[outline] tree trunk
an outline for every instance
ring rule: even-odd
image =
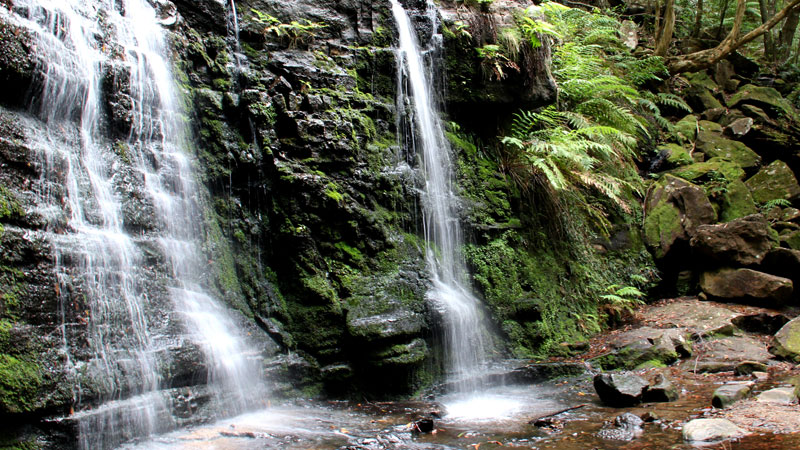
[[[697,5],[697,10],[695,18],[695,21],[691,35],[692,37],[696,38],[700,36],[702,18],[703,16],[704,0],[698,0]]]
[[[720,19],[719,24],[716,35],[717,39],[721,39],[723,30],[724,22],[725,17],[729,2],[728,0],[724,0],[722,7],[720,11]]]
[[[679,57],[669,58],[667,62],[670,73],[674,74],[684,72],[691,72],[706,69],[743,45],[759,37],[770,30],[800,6],[800,0],[791,0],[775,15],[765,23],[738,39],[745,10],[745,0],[738,0],[737,13],[733,28],[727,37],[715,48],[696,52]]]
[[[764,52],[767,60],[774,60],[775,56],[775,49],[772,32],[765,32],[763,37],[764,41]],[[762,24],[766,23],[773,14],[770,14],[770,0],[759,0],[759,6]]]
[[[775,61],[779,63],[785,62],[790,56],[792,45],[798,26],[800,23],[800,8],[798,8],[793,10],[788,14],[779,34],[778,43],[776,50],[776,56]]]
[[[663,25],[657,37],[654,53],[655,56],[666,56],[670,43],[671,43],[675,24],[675,10],[674,6],[675,0],[667,0],[663,21]]]

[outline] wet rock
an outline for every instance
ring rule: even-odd
[[[733,371],[739,361],[753,361],[763,363],[771,359],[771,355],[759,339],[749,336],[729,336],[708,341],[704,340],[697,344],[700,347],[698,351],[701,355],[699,359],[685,361],[682,366],[684,370],[693,371],[699,373],[713,373],[725,371]]]
[[[797,404],[798,399],[794,392],[794,388],[790,387],[781,387],[768,390],[761,393],[756,397],[756,401],[763,403],[770,403],[788,405]]]
[[[507,376],[510,382],[521,383],[532,383],[559,378],[573,377],[582,375],[586,373],[587,369],[586,365],[581,363],[536,363],[516,368]]]
[[[605,370],[626,369],[630,370],[650,366],[663,366],[671,364],[678,360],[680,356],[687,356],[691,351],[691,347],[688,343],[688,332],[683,329],[658,329],[647,327],[643,327],[618,335],[611,344],[614,350],[607,354],[596,357],[590,361],[598,365]]]
[[[726,419],[694,419],[683,426],[683,436],[685,440],[692,442],[708,442],[732,439],[741,437],[747,435],[747,431],[737,426],[733,423]]]
[[[654,384],[649,386],[643,395],[643,402],[669,402],[676,401],[679,397],[679,389],[672,381],[662,374],[658,374]]]
[[[753,384],[751,381],[746,383],[733,383],[724,385],[716,389],[713,394],[712,401],[712,405],[716,408],[726,408],[738,401],[748,396],[752,388]]]
[[[599,374],[594,377],[593,382],[595,390],[603,403],[615,407],[621,407],[632,406],[641,403],[643,393],[649,384],[646,380],[632,373],[625,372],[623,373],[615,373]]]
[[[630,413],[625,413],[618,416],[614,419],[614,428],[607,428],[598,432],[598,436],[604,439],[613,440],[630,441],[642,434],[644,422],[640,417]]]
[[[743,361],[735,366],[734,371],[735,376],[744,376],[753,374],[755,372],[767,372],[767,365],[761,362],[751,361]]]
[[[786,324],[775,334],[773,343],[769,351],[779,357],[794,361],[795,362],[800,362],[800,317],[792,320]]]
[[[435,427],[434,426],[434,420],[431,418],[424,418],[412,422],[411,427],[412,432],[417,433],[429,433],[433,431]]]
[[[782,199],[791,201],[800,197],[800,186],[794,174],[787,164],[782,161],[777,160],[762,169],[756,174],[745,182],[752,194],[754,200],[759,203],[765,203],[771,200]]]
[[[735,317],[732,322],[735,326],[744,331],[752,333],[756,333],[770,335],[774,334],[790,320],[784,314],[774,314],[763,312],[762,313],[743,315]]]
[[[662,259],[668,256],[676,245],[688,243],[690,237],[699,225],[712,223],[716,221],[716,214],[703,189],[693,184],[670,175],[665,175],[647,194],[644,227],[644,237],[647,244],[654,252],[655,258]]]
[[[751,265],[760,263],[770,249],[778,246],[770,232],[769,224],[761,214],[754,214],[722,224],[698,226],[690,242],[692,249],[697,253],[724,264],[745,265]]]
[[[758,301],[768,301],[780,304],[786,302],[791,296],[793,289],[793,284],[791,280],[748,269],[738,269],[724,268],[713,272],[704,272],[700,277],[700,285],[705,293],[715,298],[727,300]]]

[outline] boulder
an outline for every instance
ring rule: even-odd
[[[625,413],[616,417],[614,421],[613,427],[601,429],[597,435],[603,439],[612,440],[629,441],[642,434],[644,422],[639,416],[631,413]]]
[[[785,325],[775,334],[773,343],[769,351],[779,357],[794,361],[795,362],[800,362],[800,317],[792,320]]]
[[[708,295],[719,299],[732,300],[740,299],[745,300],[769,300],[778,303],[783,303],[789,299],[793,290],[793,283],[789,279],[768,274],[749,269],[741,269],[724,268],[711,272],[704,272],[700,277],[701,289]]]
[[[726,222],[753,214],[759,213],[748,187],[740,180],[735,180],[727,184],[720,195],[720,205],[719,218],[720,222]]]
[[[614,349],[610,352],[592,359],[590,363],[599,365],[603,370],[627,369],[627,370],[658,366],[665,366],[673,363],[678,360],[680,356],[688,356],[691,352],[691,347],[687,339],[688,334],[686,330],[674,328],[666,329],[659,329],[647,327],[643,327],[620,334],[611,344]]]
[[[659,159],[662,163],[662,167],[665,166],[670,169],[694,163],[687,150],[683,147],[677,144],[669,143],[670,144],[665,144],[657,148]]]
[[[596,375],[593,380],[594,387],[603,403],[613,407],[622,407],[633,406],[641,403],[643,393],[649,384],[646,380],[634,374],[627,372],[621,373],[605,373]]]
[[[752,381],[744,383],[732,383],[721,386],[714,391],[712,399],[712,405],[716,408],[726,408],[749,395],[753,385]]]
[[[756,401],[764,403],[773,403],[787,405],[791,405],[797,403],[798,398],[795,395],[793,387],[782,387],[768,390],[763,392],[757,396]]]
[[[777,245],[770,233],[769,224],[760,213],[751,215],[720,224],[698,226],[690,241],[690,245],[695,253],[724,264],[733,265],[750,265],[759,264],[770,250]]]
[[[790,320],[785,315],[762,312],[763,313],[747,314],[735,317],[732,322],[736,327],[746,332],[769,335],[773,335]]]
[[[716,214],[703,189],[689,182],[670,175],[666,175],[649,190],[645,203],[646,207],[644,226],[644,236],[646,244],[654,251],[656,258],[664,258],[669,254],[675,244],[680,242],[687,243],[697,226],[716,222]]]
[[[733,121],[726,127],[725,132],[730,135],[737,139],[741,138],[751,131],[754,121],[752,118],[747,117],[743,117]]]
[[[761,163],[761,157],[747,146],[741,142],[725,138],[718,133],[702,132],[698,136],[698,142],[697,149],[712,158],[717,157],[728,160],[746,169],[756,169]]]
[[[680,331],[683,336],[687,335],[699,337],[710,335],[732,335],[736,329],[732,322],[739,314],[724,306],[688,299],[690,300],[680,300],[653,307],[648,314],[655,319],[645,319],[647,325],[656,326],[674,327],[675,331]],[[675,347],[683,353],[684,344],[679,345]]]
[[[763,363],[754,361],[743,361],[736,365],[734,369],[734,374],[737,376],[745,376],[753,374],[755,372],[762,372],[762,373],[767,371],[767,365]]]
[[[743,86],[733,95],[727,100],[727,106],[731,108],[746,104],[755,105],[762,108],[768,108],[793,120],[797,121],[798,117],[796,112],[789,101],[783,98],[779,92],[774,88],[763,86],[757,86],[749,84]]]
[[[745,182],[747,186],[751,191],[754,200],[759,203],[765,203],[769,201],[778,199],[793,200],[800,197],[800,186],[794,174],[787,164],[779,160],[777,160],[762,169],[752,177]]]
[[[674,384],[674,383],[662,374],[658,374],[654,384],[648,387],[648,389],[643,393],[643,402],[669,402],[676,401],[679,397],[679,389]]]
[[[675,125],[674,129],[679,141],[683,143],[693,143],[696,139],[699,129],[698,120],[696,116],[690,114],[678,121]]]
[[[747,435],[747,431],[739,427],[727,419],[712,418],[714,419],[694,419],[687,423],[683,428],[683,436],[686,441],[695,442],[707,442],[725,440],[738,438]]]
[[[766,347],[757,337],[746,336],[730,336],[704,341],[700,344],[700,358],[685,361],[682,365],[684,370],[700,373],[714,373],[726,371],[733,371],[741,361],[750,361],[764,363],[772,358]]]
[[[794,250],[800,250],[800,230],[786,230],[779,236],[780,246],[788,248]]]
[[[789,249],[780,247],[776,247],[768,251],[761,264],[761,270],[771,274],[791,279],[796,285],[800,280],[800,250]]]
[[[674,169],[670,173],[685,180],[696,183],[700,183],[721,177],[730,182],[739,179],[743,179],[745,175],[744,171],[740,166],[722,158],[717,157],[704,161]]]

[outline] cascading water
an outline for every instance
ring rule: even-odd
[[[481,316],[480,303],[467,286],[467,272],[459,250],[463,243],[461,229],[456,213],[457,196],[453,190],[453,168],[449,147],[433,96],[433,75],[432,64],[424,64],[423,53],[408,15],[398,0],[391,0],[393,13],[399,33],[398,70],[398,113],[408,121],[408,146],[416,154],[421,156],[425,185],[422,197],[425,235],[428,246],[426,254],[433,285],[428,295],[430,301],[442,314],[444,320],[446,363],[449,381],[462,393],[477,391],[479,375],[485,368],[487,356],[486,329]],[[432,21],[436,24],[436,9],[428,3],[427,11]],[[441,45],[441,38],[436,35],[432,45]]]
[[[176,425],[171,409],[175,407],[164,385],[171,348],[193,346],[201,350],[219,415],[241,412],[262,396],[257,354],[246,347],[231,314],[205,291],[206,265],[197,238],[203,236],[201,202],[204,195],[193,179],[193,158],[186,152],[188,141],[167,57],[168,51],[162,21],[148,0],[16,0],[13,21],[33,34],[41,59],[41,90],[32,93],[32,111],[46,126],[38,126],[29,118],[34,142],[44,165],[40,209],[48,224],[47,236],[53,248],[63,311],[81,310],[74,322],[63,313],[64,354],[75,381],[74,394],[82,449],[109,448],[124,440],[168,430]],[[117,66],[129,86],[125,97],[129,102],[129,134],[127,142],[114,142],[103,106],[103,84]],[[138,226],[130,216],[130,202],[138,202],[143,216],[152,216],[152,225]],[[166,336],[171,327],[184,328],[178,338]],[[81,401],[86,397],[99,407],[91,408]]]

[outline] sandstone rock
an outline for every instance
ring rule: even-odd
[[[794,120],[797,120],[797,114],[789,101],[783,98],[778,91],[770,87],[752,85],[748,84],[743,86],[732,96],[727,100],[727,106],[731,108],[741,104],[749,104],[761,107],[767,107]]]
[[[749,133],[752,128],[754,121],[752,118],[746,117],[737,119],[732,122],[727,126],[725,131],[736,138],[740,138],[744,136]]]
[[[798,398],[795,395],[793,387],[783,387],[781,388],[775,388],[763,392],[757,396],[757,401],[764,403],[772,403],[788,405],[797,403]]]
[[[775,334],[773,343],[770,352],[780,357],[796,362],[800,362],[800,317],[792,320],[785,325]]]
[[[669,402],[676,401],[679,397],[679,389],[674,384],[674,383],[662,374],[658,374],[655,383],[647,388],[643,395],[643,402]]]
[[[782,247],[786,247],[790,249],[796,250],[800,250],[800,230],[784,230],[784,232],[780,235],[779,239]]]
[[[612,440],[629,441],[642,434],[644,422],[640,417],[630,413],[625,413],[615,418],[613,428],[604,428],[598,432],[598,436],[604,439]]]
[[[696,139],[699,129],[698,120],[696,116],[690,114],[678,121],[675,125],[675,131],[682,143],[693,143]]]
[[[670,173],[691,182],[699,183],[712,177],[711,173],[715,173],[720,175],[730,182],[739,179],[743,179],[745,175],[744,171],[740,166],[722,158],[710,158],[709,160],[674,169]]]
[[[692,442],[709,442],[737,438],[747,435],[747,431],[737,426],[726,419],[694,419],[687,423],[683,428],[683,436],[685,440]]]
[[[693,184],[670,175],[665,175],[648,193],[646,201],[646,208],[644,226],[644,235],[645,241],[654,251],[656,258],[663,258],[668,255],[676,243],[687,242],[697,226],[716,222],[716,215],[702,188]]]
[[[691,247],[696,253],[725,264],[753,265],[761,262],[769,250],[777,245],[769,231],[769,224],[759,213],[720,224],[698,226],[690,242]]]
[[[763,363],[759,362],[751,361],[743,361],[735,366],[734,371],[734,375],[741,376],[750,375],[756,372],[767,372],[767,365]]]
[[[638,27],[636,23],[630,20],[625,20],[621,23],[621,27],[619,31],[624,46],[633,51],[638,45]]]
[[[626,373],[610,373],[596,375],[593,380],[594,387],[602,402],[610,406],[619,407],[633,406],[640,403],[644,391],[648,386],[648,382],[642,378],[634,374],[626,372]]]
[[[691,345],[687,342],[688,332],[684,329],[673,328],[669,329],[658,329],[647,327],[643,327],[618,335],[611,344],[614,349],[610,353],[596,357],[590,361],[606,370],[625,369],[629,370],[642,368],[646,366],[662,366],[671,364],[678,360],[680,356],[688,356],[691,352]]]
[[[710,296],[721,299],[732,300],[750,300],[755,299],[773,301],[777,303],[783,303],[792,295],[793,285],[791,280],[748,269],[738,269],[724,268],[713,272],[704,272],[700,278],[700,285],[704,292]]]
[[[726,222],[753,214],[759,213],[758,209],[747,186],[740,180],[734,180],[726,185],[724,191],[721,195],[719,218],[720,222]]]
[[[748,314],[735,317],[732,322],[736,327],[746,332],[763,334],[768,335],[773,335],[790,320],[784,314],[774,314],[763,312],[765,313]]]
[[[714,391],[712,399],[712,405],[716,408],[726,408],[749,395],[753,385],[752,381],[745,383],[732,383],[721,386]]]
[[[754,200],[759,203],[765,203],[771,200],[779,199],[792,200],[797,199],[800,195],[800,186],[794,174],[787,164],[779,160],[777,160],[763,168],[756,174],[745,182],[752,193]]]
[[[697,149],[703,152],[711,158],[718,157],[728,160],[746,169],[754,169],[761,164],[761,158],[759,155],[744,144],[738,141],[727,139],[716,133],[701,132],[698,137],[698,142]]]

